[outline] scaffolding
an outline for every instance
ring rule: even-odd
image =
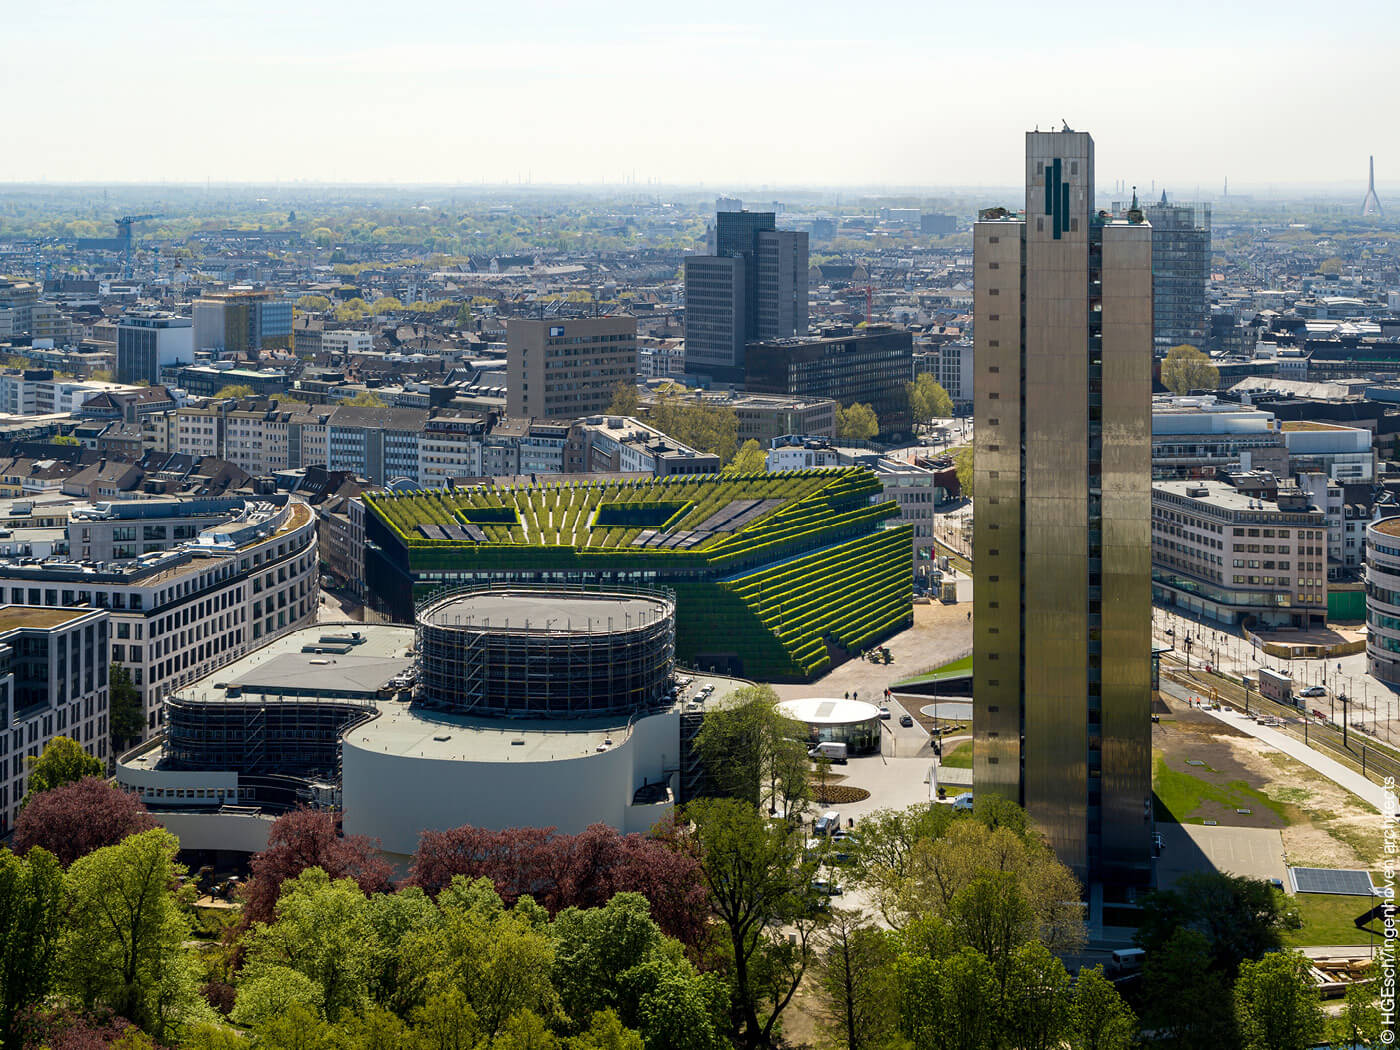
[[[285,695],[230,696],[226,698],[194,698],[176,695],[167,699],[166,762],[171,769],[228,770],[243,775],[268,775],[338,779],[340,758],[339,739],[344,730],[377,714],[374,701]]]
[[[671,592],[637,589],[592,590],[547,586],[481,584],[437,593],[417,609],[417,634],[421,665],[417,700],[432,709],[491,716],[570,718],[625,714],[669,703],[675,646],[675,601]],[[558,615],[502,621],[498,611],[503,598],[537,609],[559,608]],[[609,615],[577,616],[578,610],[594,602]],[[610,609],[606,603],[625,603],[621,609]]]

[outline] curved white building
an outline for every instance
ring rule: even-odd
[[[1368,671],[1374,678],[1400,686],[1400,518],[1388,518],[1371,524],[1366,531],[1366,568],[1365,573]]]
[[[830,742],[845,743],[850,754],[867,754],[880,750],[881,721],[879,708],[867,702],[842,698],[818,698],[789,699],[776,705],[781,714],[807,725],[812,743]]]

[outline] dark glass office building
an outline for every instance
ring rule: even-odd
[[[857,329],[846,326],[826,328],[820,334],[752,343],[746,350],[744,385],[748,391],[796,396],[830,398],[847,405],[857,402],[869,404],[877,414],[882,434],[907,430],[911,424],[906,387],[912,378],[913,345],[911,332],[884,323]]]

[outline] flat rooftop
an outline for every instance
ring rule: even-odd
[[[24,628],[45,629],[61,626],[89,616],[98,611],[92,608],[62,608],[10,605],[2,605],[0,609],[0,632]]]
[[[338,695],[356,699],[373,696],[415,663],[411,650],[415,643],[415,630],[409,626],[350,622],[318,625],[296,630],[225,666],[177,693],[179,697],[195,700],[226,700],[229,686],[240,687],[244,693],[268,693],[294,696],[303,689],[307,696]],[[339,641],[357,632],[362,641],[358,644]]]
[[[406,757],[484,762],[543,762],[584,756],[623,742],[628,733],[628,719],[620,716],[591,719],[486,718],[425,710],[404,703],[380,702],[380,717],[353,727],[343,738],[346,745]],[[751,684],[746,681],[714,675],[693,675],[693,681],[683,689],[678,704],[687,705],[701,688],[710,684],[714,689],[702,706],[706,709],[722,705],[733,693]]]
[[[604,633],[652,622],[665,611],[665,604],[659,600],[642,597],[604,594],[573,594],[496,591],[477,593],[446,599],[424,611],[420,617],[424,622],[437,626],[464,626],[532,629],[579,633]]]
[[[1168,481],[1153,481],[1152,486],[1155,491],[1165,492],[1223,509],[1240,511],[1259,510],[1286,513],[1300,513],[1295,510],[1281,511],[1277,504],[1269,500],[1263,500],[1257,495],[1249,495],[1224,482],[1201,480]],[[1322,514],[1315,506],[1309,508],[1309,513]],[[1202,488],[1206,489],[1206,495],[1194,495]]]

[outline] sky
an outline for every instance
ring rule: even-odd
[[[1095,135],[1098,182],[1169,186],[1184,195],[1233,189],[1364,185],[1367,155],[1377,155],[1378,185],[1400,184],[1400,149],[1394,145],[1394,60],[1400,37],[1400,5],[1391,0],[1174,0],[1151,8],[1075,0],[890,0],[684,3],[515,0],[338,0],[334,3],[204,0],[4,0],[0,14],[6,45],[0,76],[7,109],[0,182],[215,182],[650,183],[728,187],[787,186],[979,187],[1016,185],[1022,179],[1023,131],[1068,124]]]

